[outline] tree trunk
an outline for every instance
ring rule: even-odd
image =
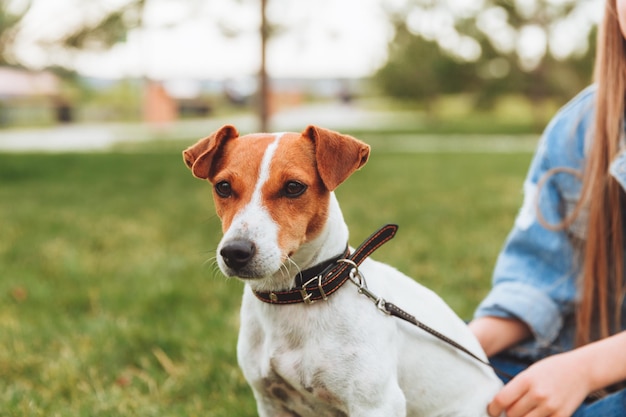
[[[260,132],[269,132],[269,82],[266,67],[266,47],[269,34],[268,25],[266,15],[266,10],[267,0],[261,0],[261,26],[260,30],[261,34],[261,62],[259,74],[259,102],[258,106],[260,127]]]

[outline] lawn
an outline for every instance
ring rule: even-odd
[[[253,398],[236,364],[235,350],[241,282],[223,279],[212,260],[221,230],[213,211],[209,185],[193,178],[183,164],[179,152],[187,143],[98,154],[0,154],[0,410],[7,416],[256,416]],[[373,256],[392,264],[440,294],[464,318],[468,318],[489,287],[491,267],[521,202],[521,185],[531,153],[447,152],[410,153],[386,149],[384,140],[378,140],[369,163],[337,190],[355,245],[381,225],[388,222],[400,224],[398,236]]]

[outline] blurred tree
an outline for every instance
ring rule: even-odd
[[[521,92],[535,102],[548,97],[556,97],[562,100],[570,97],[590,82],[593,62],[595,29],[592,10],[597,7],[597,0],[563,0],[559,2],[544,0],[487,0],[457,3],[426,0],[408,0],[399,8],[396,2],[389,2],[389,15],[395,27],[395,36],[389,46],[389,61],[375,74],[375,79],[386,93],[404,99],[411,98],[418,101],[427,100],[442,92],[474,92],[478,106],[490,107],[497,96],[504,93]]]
[[[374,75],[374,79],[388,95],[404,100],[411,101],[419,100],[429,111],[431,102],[441,94],[463,92],[469,92],[476,88],[480,81],[477,75],[475,63],[462,61],[448,54],[442,54],[437,44],[413,35],[403,26],[398,26],[394,42],[390,45],[388,62]]]
[[[561,101],[569,99],[590,82],[595,51],[595,25],[592,11],[599,2],[595,0],[563,0],[559,2],[544,0],[513,1],[507,0],[492,0],[486,2],[485,7],[472,19],[476,29],[477,38],[485,52],[480,61],[488,67],[495,60],[505,59],[510,73],[499,81],[494,81],[493,71],[483,71],[486,82],[483,91],[483,102],[490,103],[498,88],[503,92],[519,91],[536,102],[548,97],[556,97]]]
[[[0,65],[16,65],[18,62],[13,53],[14,41],[20,29],[20,25],[23,18],[31,7],[32,0],[20,1],[0,0]]]
[[[258,111],[260,124],[259,128],[261,132],[266,132],[270,131],[269,124],[270,111],[269,106],[269,98],[270,92],[269,79],[267,71],[267,63],[266,59],[267,49],[267,43],[270,37],[270,27],[267,18],[267,0],[260,0],[260,9],[261,23],[260,27],[261,49],[260,47],[261,62],[259,70],[259,98]]]
[[[389,49],[389,55],[387,63],[374,75],[374,79],[382,88],[390,96],[409,101],[420,101],[428,111],[432,102],[441,94],[464,92],[469,92],[477,89],[480,81],[477,75],[476,64],[471,62],[463,61],[449,54],[442,53],[437,44],[414,35],[410,33],[404,25],[396,27],[396,35]]]
[[[118,8],[106,12],[93,22],[89,22],[85,18],[85,23],[73,32],[69,32],[60,40],[62,46],[69,49],[82,50],[105,50],[111,48],[116,44],[125,41],[129,31],[141,27],[143,23],[144,12],[147,0],[132,0]],[[93,2],[91,6],[93,9]]]

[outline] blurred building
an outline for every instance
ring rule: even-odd
[[[59,77],[48,71],[35,72],[8,67],[0,67],[0,126],[15,125],[38,125],[59,122],[72,122],[72,108],[70,103],[62,97]]]
[[[156,125],[167,125],[175,121],[178,117],[178,112],[176,102],[166,90],[160,82],[148,81],[144,90],[143,117],[144,121]]]

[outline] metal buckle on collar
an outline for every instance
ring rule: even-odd
[[[308,281],[303,284],[301,288],[298,289],[302,297],[303,301],[307,304],[312,304],[316,302],[315,300],[310,300],[313,294],[307,292],[307,286],[317,280],[317,287],[322,297],[323,302],[329,300],[323,288],[322,284],[322,280],[323,276],[319,275],[314,277]]]
[[[315,303],[315,301],[310,299],[312,295],[311,293],[307,293],[306,288],[302,287],[304,288],[299,289],[300,292],[303,300],[306,304],[311,304]]]

